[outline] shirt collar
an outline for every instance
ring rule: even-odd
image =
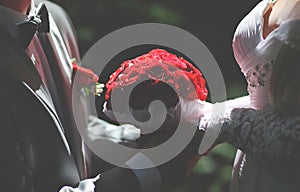
[[[35,9],[36,11],[35,5],[33,0],[31,2],[31,6],[28,15],[25,15],[15,10],[0,5],[0,26],[7,31],[13,36],[17,36],[16,24],[22,23],[28,21],[29,18],[35,14]]]
[[[31,6],[27,17],[29,18],[35,15],[36,15],[37,10],[37,6],[36,8],[34,0],[31,0]]]

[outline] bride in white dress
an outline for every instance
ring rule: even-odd
[[[300,191],[300,153],[300,79],[300,0],[263,0],[243,19],[237,28],[233,41],[233,49],[235,57],[248,83],[249,96],[242,97],[224,102],[225,106],[225,114],[219,113],[216,117],[213,108],[220,105],[201,101],[189,101],[180,99],[181,113],[186,120],[199,127],[200,131],[214,130],[221,128],[216,143],[227,142],[233,145],[239,149],[234,163],[231,190],[233,192],[274,192],[278,191],[293,192]]]
[[[216,124],[223,124],[218,138],[218,142],[229,142],[239,149],[237,153],[233,169],[231,191],[254,192],[268,191],[272,192],[281,191],[300,191],[300,175],[299,171],[300,165],[300,76],[300,0],[263,0],[241,21],[236,30],[233,41],[233,49],[235,57],[248,83],[248,96],[225,102],[226,110],[225,116],[211,119],[212,105],[204,102],[204,107],[195,107],[188,102],[182,104],[186,118],[193,122],[197,122],[199,117],[201,121],[198,125],[200,130],[214,129]]]

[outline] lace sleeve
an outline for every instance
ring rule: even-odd
[[[296,160],[293,157],[299,149],[300,139],[300,116],[287,116],[274,111],[270,109],[266,110],[257,110],[249,108],[236,108],[225,113],[223,117],[219,117],[219,119],[214,119],[222,124],[218,139],[220,141],[227,142],[235,146],[240,149],[246,154],[253,156],[260,161],[267,161],[271,160],[273,162],[282,161],[282,158],[289,158],[289,161]],[[213,123],[200,123],[200,129],[215,129]],[[208,122],[207,117],[206,120]]]

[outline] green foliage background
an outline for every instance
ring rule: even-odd
[[[126,26],[139,23],[154,22],[170,24],[177,26],[188,31],[200,39],[210,50],[218,62],[226,83],[228,98],[232,98],[246,94],[246,83],[243,76],[240,72],[239,68],[234,59],[231,47],[232,37],[237,24],[251,8],[255,5],[256,1],[241,1],[235,0],[211,2],[207,1],[159,0],[154,1],[140,0],[52,0],[62,6],[70,15],[73,21],[78,34],[80,49],[82,55],[98,40],[105,35],[113,31]],[[191,175],[183,186],[176,190],[176,192],[190,192],[194,191],[215,192],[228,192],[234,155],[236,150],[230,144],[222,144],[213,149],[209,155],[201,159]]]

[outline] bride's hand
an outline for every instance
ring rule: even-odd
[[[194,125],[198,125],[199,123],[200,118],[206,113],[208,113],[210,112],[212,108],[212,104],[208,102],[199,100],[199,99],[192,100],[188,100],[181,98],[179,103],[181,108],[181,117],[185,120],[193,124]]]

